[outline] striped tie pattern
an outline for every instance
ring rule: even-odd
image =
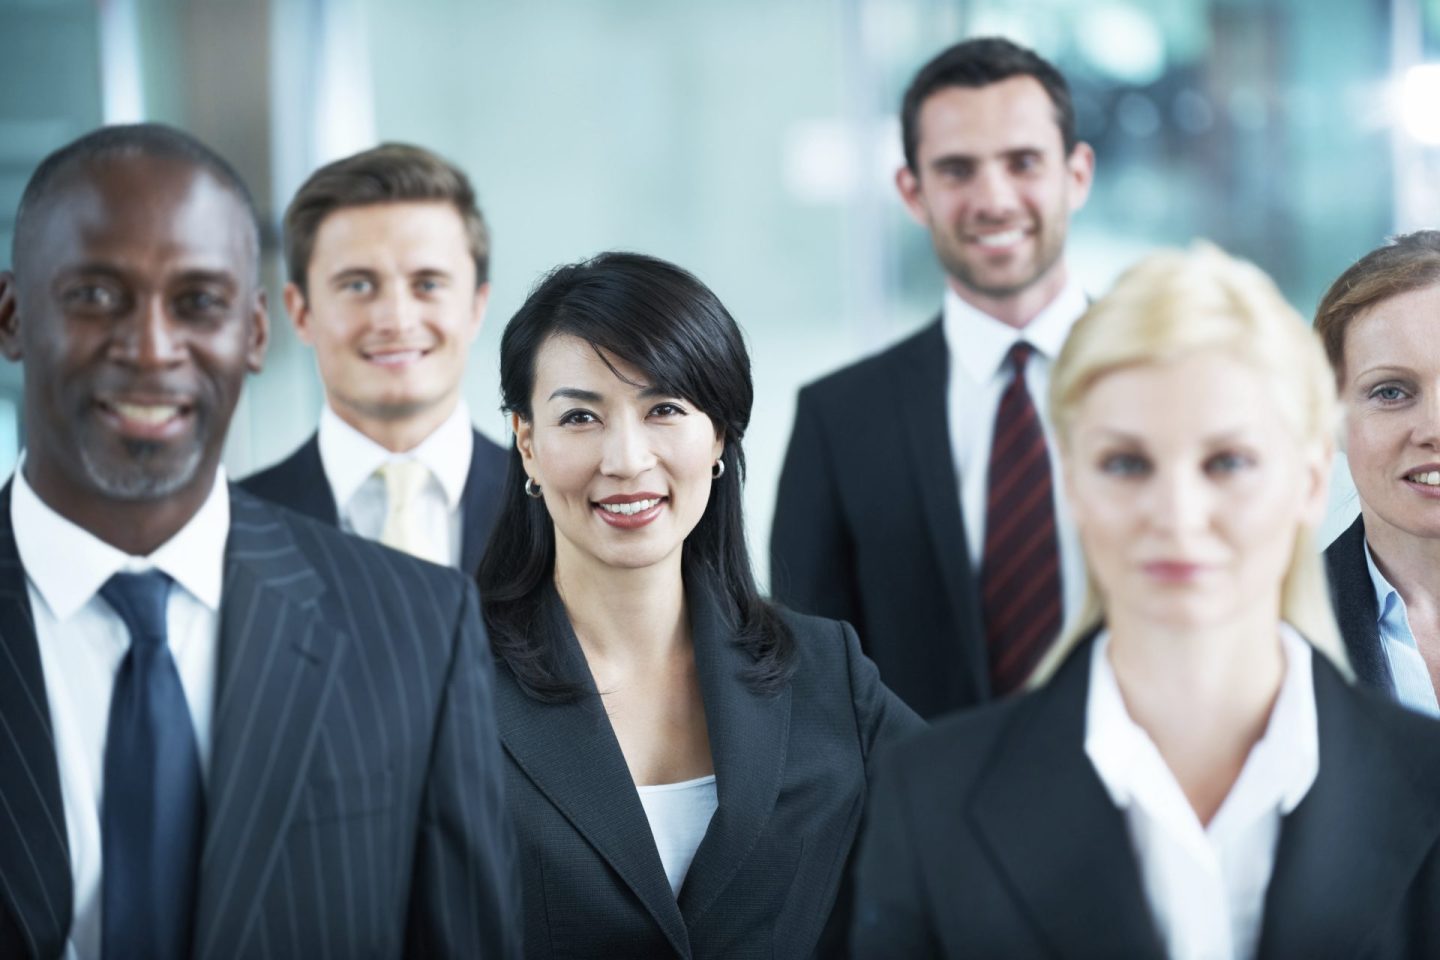
[[[1022,341],[1012,347],[1007,358],[1013,373],[997,409],[989,466],[985,540],[981,571],[981,593],[993,694],[1005,697],[1020,687],[1059,632],[1062,618],[1061,579],[1050,460],[1037,410],[1027,389],[1023,372],[1034,347]]]

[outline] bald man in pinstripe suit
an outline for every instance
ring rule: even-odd
[[[148,125],[98,130],[46,158],[25,190],[16,224],[14,272],[0,274],[0,349],[25,365],[25,458],[0,495],[0,957],[515,957],[514,847],[503,803],[492,699],[493,673],[473,589],[463,577],[270,506],[229,485],[219,464],[225,433],[247,371],[259,370],[269,329],[257,271],[258,228],[245,186],[222,158],[178,130]]]

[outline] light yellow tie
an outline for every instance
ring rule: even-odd
[[[438,545],[432,542],[421,526],[418,507],[419,496],[431,476],[427,467],[414,460],[388,462],[375,471],[385,482],[387,511],[379,542],[393,548],[435,563],[446,564],[449,558],[442,556]]]

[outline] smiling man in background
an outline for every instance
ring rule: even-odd
[[[895,178],[908,212],[928,233],[947,282],[941,316],[909,339],[802,389],[781,479],[771,543],[774,596],[797,610],[851,621],[888,686],[926,718],[1017,690],[1084,595],[1078,547],[1065,519],[1045,410],[1049,366],[1088,301],[1067,268],[1064,253],[1069,218],[1085,203],[1093,176],[1093,152],[1076,138],[1073,106],[1065,78],[1041,57],[1004,39],[984,38],[956,43],[921,69],[904,95],[901,120],[906,162]]]
[[[385,144],[321,167],[302,185],[285,214],[286,306],[301,339],[314,348],[326,399],[316,434],[286,460],[243,481],[251,492],[359,535],[474,575],[490,530],[506,468],[504,451],[473,428],[461,389],[470,346],[480,330],[488,297],[489,237],[465,173],[435,154],[411,145]]]

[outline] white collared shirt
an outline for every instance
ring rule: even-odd
[[[130,642],[127,626],[97,591],[116,573],[161,570],[174,580],[166,610],[168,644],[176,664],[193,723],[202,774],[208,778],[225,549],[230,523],[229,491],[223,470],[218,470],[212,490],[194,518],[147,558],[127,555],[55,512],[39,498],[23,476],[23,456],[13,478],[11,517],[17,550],[24,567],[52,723],[69,846],[73,894],[73,918],[66,949],[67,960],[91,960],[101,955],[102,851],[101,823],[106,735],[114,680]]]
[[[1072,326],[1089,306],[1084,289],[1072,278],[1062,292],[1022,330],[989,316],[966,302],[947,286],[941,320],[949,353],[948,418],[953,459],[959,482],[962,512],[972,570],[980,574],[985,540],[989,464],[996,413],[1011,374],[1005,362],[1012,345],[1023,339],[1036,350],[1026,364],[1025,381],[1046,436],[1053,482],[1065,623],[1080,612],[1084,597],[1084,565],[1080,548],[1061,489],[1060,463],[1048,409],[1049,374],[1053,364]]]
[[[379,540],[385,525],[388,505],[384,480],[375,472],[389,461],[416,460],[427,468],[431,476],[419,495],[414,507],[418,512],[418,524],[436,548],[436,555],[448,557],[450,565],[459,567],[462,547],[462,499],[469,472],[474,440],[468,407],[462,400],[449,417],[416,447],[403,453],[392,453],[341,419],[327,404],[321,414],[318,431],[318,445],[322,464],[337,507],[341,529],[371,540]]]
[[[1264,898],[1273,870],[1282,819],[1302,801],[1319,772],[1319,746],[1310,646],[1284,623],[1279,629],[1287,667],[1264,734],[1253,746],[1236,781],[1208,826],[1203,826],[1152,740],[1129,716],[1108,657],[1109,633],[1099,635],[1092,650],[1085,734],[1085,751],[1115,805],[1124,813],[1148,903],[1171,960],[1248,960],[1255,956],[1262,926]]]

